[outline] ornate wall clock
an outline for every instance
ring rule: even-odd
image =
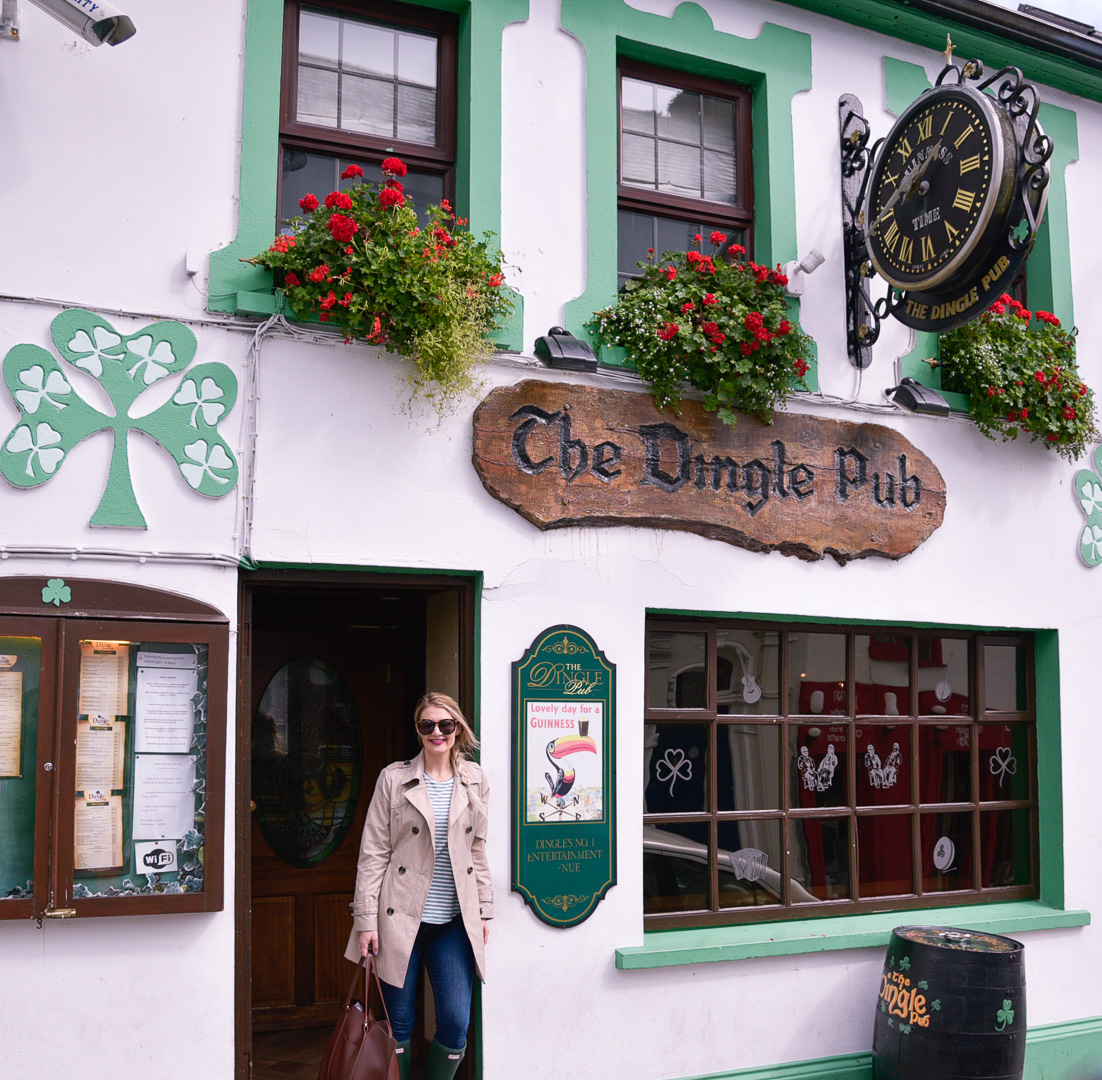
[[[1008,67],[985,79],[982,62],[971,60],[961,67],[951,63],[952,45],[947,43],[946,64],[933,88],[924,92],[903,112],[886,138],[869,148],[869,126],[857,97],[842,95],[839,106],[848,351],[855,366],[866,367],[883,318],[890,314],[914,329],[943,332],[979,316],[1012,282],[1033,245],[1046,202],[1052,144],[1037,122],[1040,98],[1018,69]],[[876,273],[890,285],[887,296],[873,303],[866,281]]]
[[[1019,155],[1012,123],[1006,113],[995,106],[987,95],[967,86],[939,86],[919,98],[903,113],[888,136],[874,165],[866,203],[867,250],[874,267],[885,280],[899,289],[938,289],[966,279],[982,262],[1005,225],[1014,190]]]

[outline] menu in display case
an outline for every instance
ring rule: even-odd
[[[98,715],[115,716],[128,714],[129,664],[129,644],[124,642],[98,641],[82,641],[80,645],[80,682],[78,712],[83,715]]]
[[[17,654],[0,654],[0,777],[17,777],[21,775],[20,763],[22,734],[23,671],[13,670],[19,659]]]
[[[74,827],[74,869],[87,871],[117,869],[122,867],[123,827],[122,796],[109,795],[99,791],[94,791],[76,799]]]
[[[197,658],[194,653],[186,654],[174,652],[140,651],[137,656],[135,706],[137,729],[136,753],[186,753],[191,747],[195,714],[194,699],[197,692]]]
[[[93,789],[116,790],[124,788],[124,778],[126,723],[112,718],[98,716],[78,721],[76,748],[76,789],[83,792]]]

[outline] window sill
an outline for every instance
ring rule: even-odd
[[[900,925],[951,925],[997,934],[1084,926],[1090,923],[1089,911],[1056,909],[1037,901],[1017,902],[925,909],[742,925],[647,932],[643,946],[619,948],[615,952],[617,969],[631,970],[859,948],[887,946],[893,928]]]

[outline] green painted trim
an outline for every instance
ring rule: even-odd
[[[1040,901],[1057,908],[1062,908],[1065,902],[1064,881],[1064,860],[1059,645],[1057,631],[1035,631],[1034,662],[1036,685],[1037,786],[1043,797],[1038,800],[1038,819],[1040,862]]]
[[[1065,177],[1067,166],[1078,159],[1079,153],[1076,113],[1042,101],[1039,118],[1042,128],[1053,140],[1054,150],[1049,163],[1051,175],[1047,205],[1034,247],[1026,264],[1028,302],[1032,309],[1053,311],[1067,327],[1074,325],[1073,287],[1070,266],[1070,234]],[[899,358],[901,374],[942,393],[954,412],[969,413],[968,395],[942,390],[940,370],[926,362],[939,356],[939,334],[916,332],[913,350]],[[896,117],[916,98],[932,85],[923,66],[884,56],[885,108]]]
[[[1096,1080],[1100,1076],[1099,1063],[1102,1059],[1102,1016],[1055,1023],[1028,1029],[1026,1035],[1026,1050],[1023,1080]],[[787,1063],[750,1069],[708,1074],[685,1080],[872,1080],[872,1053],[867,1051],[861,1053]]]
[[[968,630],[980,633],[1046,633],[1034,627],[1016,626],[992,626],[973,624],[963,627],[958,623],[925,621],[849,618],[803,614],[730,611],[709,611],[697,609],[657,608],[646,608],[645,616],[666,617],[686,617],[706,619],[749,619],[785,623],[808,623],[851,626],[912,627],[918,629]]]
[[[288,570],[322,572],[378,573],[411,576],[440,576],[473,578],[481,576],[482,571],[457,569],[428,568],[405,566],[382,566],[362,564],[346,564],[305,562],[259,561],[249,560],[247,564],[243,561],[240,569],[251,571],[274,570]]]
[[[807,919],[717,927],[652,931],[646,932],[644,945],[619,948],[615,951],[617,969],[632,970],[871,947],[885,947],[895,926],[917,919],[926,925],[950,925],[996,933],[1017,932],[1086,926],[1091,922],[1089,911],[1064,911],[1033,901],[992,904],[980,904]]]
[[[932,62],[939,70],[943,64],[938,56],[944,49],[947,32],[951,34],[958,60],[976,57],[982,60],[988,72],[993,73],[1007,65],[1019,66],[1029,81],[1036,81],[1079,97],[1102,102],[1102,72],[1095,66],[1066,59],[1043,50],[1017,43],[997,34],[968,26],[941,12],[935,15],[920,11],[898,0],[781,0],[787,4],[860,27],[862,31],[879,33],[930,49]]]
[[[248,4],[243,87],[237,236],[227,247],[211,252],[208,307],[211,311],[258,316],[271,314],[276,307],[265,298],[272,293],[272,272],[239,261],[253,256],[269,244],[277,229],[276,195],[279,164],[279,109],[282,57],[283,4],[272,0],[253,0]],[[457,207],[470,221],[471,232],[501,234],[501,97],[502,35],[507,24],[528,19],[528,0],[406,0],[424,6],[459,14],[459,101],[470,105],[459,110],[457,137]],[[502,347],[518,350],[522,347],[521,316],[509,320],[501,331]]]
[[[675,70],[693,71],[753,87],[755,242],[755,259],[769,265],[797,258],[795,166],[791,105],[794,95],[811,87],[811,40],[808,34],[766,22],[758,39],[746,39],[715,30],[707,13],[694,2],[681,3],[670,18],[640,11],[621,0],[561,0],[561,27],[580,41],[586,53],[587,285],[582,295],[566,304],[566,328],[584,341],[590,334],[584,325],[593,313],[615,301],[617,274],[617,159],[618,133],[616,63],[622,57],[644,61]]]

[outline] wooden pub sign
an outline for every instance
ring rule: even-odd
[[[588,634],[575,626],[557,625],[540,632],[522,658],[512,665],[513,692],[512,845],[512,884],[542,921],[564,929],[586,920],[616,879],[615,836],[615,668]]]
[[[697,402],[682,401],[679,414],[658,412],[649,394],[533,380],[493,390],[475,411],[473,461],[488,492],[542,529],[579,525],[598,526],[628,525],[689,531],[756,551],[777,551],[811,561],[829,555],[841,563],[874,555],[897,559],[909,554],[942,523],[946,499],[944,482],[935,464],[896,430],[877,424],[844,422],[803,414],[777,413],[771,426],[744,415],[733,430]]]

